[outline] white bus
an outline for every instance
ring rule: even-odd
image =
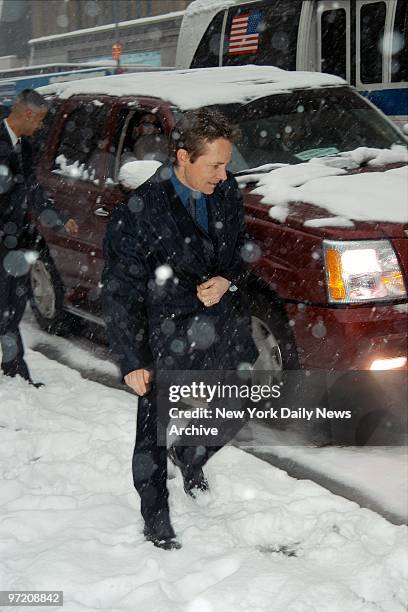
[[[408,0],[197,0],[187,7],[182,23],[178,43],[176,62],[179,68],[250,64],[273,65],[289,70],[311,70],[334,74],[344,78],[379,107],[400,126],[408,121]]]

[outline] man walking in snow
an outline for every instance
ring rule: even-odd
[[[141,498],[141,511],[145,524],[144,535],[157,546],[169,549],[179,547],[170,520],[167,485],[167,450],[157,444],[157,392],[154,373],[160,370],[234,370],[244,363],[253,364],[258,354],[251,336],[249,313],[242,288],[246,270],[244,259],[247,240],[242,199],[236,180],[226,169],[231,159],[232,146],[238,132],[221,113],[201,109],[186,113],[173,132],[173,162],[163,166],[114,211],[108,228],[105,243],[106,262],[103,277],[103,298],[105,319],[112,348],[120,365],[125,382],[139,395],[136,442],[133,459],[134,484]],[[198,453],[194,447],[171,447],[169,454],[181,470],[186,493],[193,497],[209,488],[202,467],[217,447]]]
[[[33,246],[33,235],[28,213],[32,213],[39,222],[46,221],[47,226],[64,227],[70,233],[77,233],[77,223],[72,219],[67,219],[44,194],[35,176],[32,160],[32,150],[28,137],[32,136],[36,130],[40,128],[48,110],[46,100],[34,90],[24,90],[18,96],[8,117],[0,123],[0,341],[2,352],[1,368],[4,374],[12,377],[19,375],[35,386],[40,386],[32,381],[24,356],[24,350],[19,328],[26,304],[28,292],[28,274],[33,255],[29,248]]]

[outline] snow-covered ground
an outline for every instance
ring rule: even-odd
[[[319,480],[330,481],[337,484],[330,489],[349,491],[353,490],[357,493],[353,498],[373,509],[381,509],[382,513],[391,516],[397,521],[406,523],[408,519],[408,452],[406,444],[407,440],[403,438],[401,446],[333,447],[317,448],[300,438],[298,442],[293,432],[278,430],[254,425],[252,430],[248,426],[238,434],[236,442],[239,446],[251,452],[252,446],[250,439],[258,440],[257,454],[272,462],[276,458],[278,464],[295,465],[298,474],[297,466],[302,466],[303,477],[319,476]],[[77,337],[65,338],[50,335],[40,331],[31,312],[28,307],[22,328],[26,345],[30,347],[42,347],[48,356],[54,355],[57,360],[80,371],[85,377],[111,385],[116,384],[119,377],[118,368],[110,361],[106,360],[107,352],[101,346]]]
[[[304,475],[328,486],[333,492],[339,492],[365,506],[379,511],[386,517],[392,517],[392,522],[402,523],[406,524],[408,519],[408,453],[406,435],[401,435],[400,445],[355,447],[351,446],[340,447],[338,446],[316,447],[307,440],[289,430],[278,430],[256,424],[238,434],[236,444],[250,452],[254,452],[256,456],[263,458],[278,466],[285,466],[292,473]],[[258,442],[256,447],[247,441],[249,437]],[[392,434],[396,437],[396,432]]]
[[[28,358],[34,379],[48,383],[38,391],[20,380],[0,379],[0,590],[64,590],[64,611],[77,612],[93,610],[163,612],[398,612],[405,610],[408,594],[407,527],[392,525],[378,515],[331,493],[310,481],[299,481],[237,448],[227,447],[210,461],[206,471],[212,487],[210,496],[198,503],[185,496],[179,472],[169,483],[173,522],[184,548],[179,551],[163,551],[144,541],[137,497],[132,486],[130,464],[134,436],[136,400],[131,394],[83,379],[79,373],[29,349]]]

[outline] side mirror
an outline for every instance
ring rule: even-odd
[[[401,129],[404,135],[408,136],[408,123],[406,123],[402,125]]]

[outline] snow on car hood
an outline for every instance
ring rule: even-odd
[[[404,223],[408,223],[408,166],[390,169],[385,171],[375,171],[374,167],[389,163],[408,162],[408,153],[405,147],[396,145],[389,149],[384,150],[378,149],[360,148],[333,158],[325,158],[313,159],[306,163],[281,167],[264,174],[255,173],[236,177],[241,185],[250,182],[257,182],[257,187],[250,192],[261,197],[261,203],[272,206],[269,213],[272,218],[284,223],[289,213],[289,202],[304,202],[327,210],[331,214],[320,219],[306,220],[305,225],[311,227],[353,227],[353,221]],[[357,174],[349,174],[345,168],[337,167],[339,158],[349,158],[359,165],[366,162],[374,171]]]
[[[157,72],[132,73],[52,84],[38,89],[43,95],[54,94],[65,99],[77,94],[92,95],[127,96],[139,96],[143,95],[157,97],[172,103],[182,110],[186,110],[214,104],[245,103],[258,98],[295,89],[345,85],[345,81],[338,77],[321,73],[301,71],[287,71],[271,66],[249,66],[207,68]]]

